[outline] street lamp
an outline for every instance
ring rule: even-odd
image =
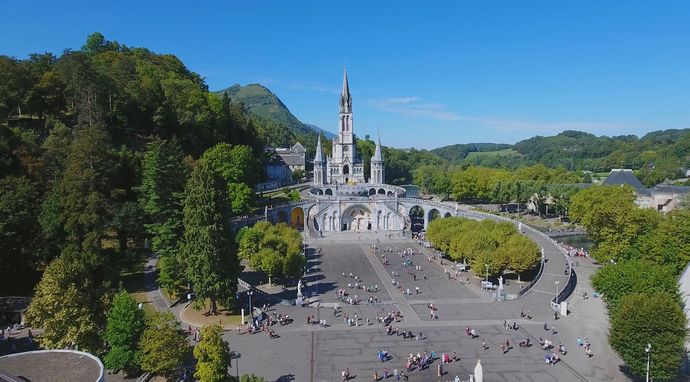
[[[650,356],[652,348],[652,344],[648,343],[645,348],[645,352],[647,353],[647,365],[646,382],[649,382],[650,380]]]
[[[253,320],[252,302],[252,299],[253,291],[249,290],[247,293],[247,294],[249,298],[249,316],[252,322]]]
[[[555,281],[556,291],[556,295],[555,300],[557,305],[559,302],[559,287],[560,281]]]
[[[489,268],[488,264],[485,263],[486,273],[486,280],[488,283],[488,274]]]

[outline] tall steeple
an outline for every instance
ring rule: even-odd
[[[372,161],[383,161],[383,159],[381,151],[380,134],[377,133],[377,142],[376,144],[374,156],[372,157]]]
[[[321,134],[318,135],[316,151],[314,161],[314,163],[320,163],[324,162],[323,152],[322,151]]]
[[[382,154],[380,139],[380,135],[377,134],[377,141],[374,156],[372,156],[370,166],[370,177],[369,182],[373,184],[383,184],[385,180],[385,175],[384,162]]]
[[[322,185],[326,183],[327,179],[326,170],[326,166],[323,154],[321,139],[321,133],[318,136],[316,151],[314,161],[313,160],[314,166],[314,185]]]
[[[352,100],[350,94],[348,81],[346,69],[344,69],[343,85],[342,88],[340,100],[340,113],[346,114],[348,113],[352,113]]]

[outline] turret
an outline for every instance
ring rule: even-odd
[[[321,185],[325,184],[326,175],[324,159],[322,146],[321,139],[321,135],[319,134],[317,142],[316,152],[314,160],[314,185]]]
[[[384,161],[381,149],[380,136],[377,136],[377,143],[375,148],[375,152],[371,159],[371,172],[370,183],[375,184],[383,184],[385,179],[384,166]]]

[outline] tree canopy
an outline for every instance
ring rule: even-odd
[[[142,370],[170,378],[176,373],[183,363],[189,352],[190,347],[177,322],[172,313],[154,313],[147,321],[146,328],[141,336],[140,347],[141,356],[140,357]]]
[[[614,350],[616,350],[632,373],[638,376],[644,376],[646,372],[647,355],[644,350],[648,343],[652,345],[650,369],[650,378],[661,381],[673,380],[678,372],[684,352],[684,344],[686,333],[686,317],[675,296],[661,292],[653,294],[632,293],[621,298],[617,308],[611,313],[611,327],[609,335],[609,341]]]
[[[239,244],[239,257],[248,260],[252,268],[265,272],[269,277],[269,284],[272,277],[283,276],[298,278],[301,274],[306,261],[302,253],[302,238],[299,231],[283,223],[278,224],[262,221],[238,234],[237,240]]]
[[[199,299],[209,299],[211,303],[210,312],[217,313],[216,301],[221,301],[226,308],[232,306],[237,288],[237,277],[240,271],[238,258],[232,245],[232,235],[229,223],[230,216],[228,195],[224,180],[213,170],[209,164],[202,160],[192,172],[185,190],[184,213],[184,238],[181,254],[186,266],[186,275]]]
[[[103,337],[109,348],[108,352],[103,360],[106,368],[113,370],[120,369],[131,370],[139,365],[138,348],[140,339],[145,327],[143,311],[137,307],[135,300],[124,290],[114,295],[112,306],[107,315],[107,320],[106,329]]]
[[[229,376],[228,369],[230,365],[229,350],[228,344],[222,338],[223,327],[216,325],[210,325],[202,328],[200,342],[194,349],[194,355],[197,361],[195,376],[201,382],[223,382],[227,380]]]
[[[526,237],[519,234],[516,228],[510,223],[487,220],[478,221],[456,217],[436,219],[429,223],[427,231],[427,237],[433,246],[446,253],[455,261],[467,260],[477,275],[483,274],[488,265],[488,274],[495,275],[510,270],[520,273],[531,269],[540,261],[539,250],[536,244]]]

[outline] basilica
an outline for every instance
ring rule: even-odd
[[[350,94],[347,74],[345,70],[339,106],[339,127],[338,134],[332,141],[332,155],[328,158],[324,158],[320,135],[318,140],[314,162],[314,185],[335,184],[350,184],[350,185],[367,183],[364,172],[364,165],[357,155],[354,139],[353,126],[352,99]],[[371,159],[371,176],[368,183],[379,184],[384,183],[384,164],[379,140],[378,138],[374,156]]]
[[[402,230],[405,225],[405,218],[397,206],[397,198],[405,196],[405,188],[385,184],[385,171],[380,139],[378,137],[375,150],[370,162],[370,179],[365,179],[364,163],[358,155],[354,140],[352,98],[350,92],[347,74],[345,70],[339,104],[338,135],[333,139],[331,155],[326,158],[322,145],[321,138],[318,139],[314,161],[313,185],[305,195],[306,199],[317,200],[318,207],[309,211],[307,220],[313,222],[315,230],[322,231]]]

